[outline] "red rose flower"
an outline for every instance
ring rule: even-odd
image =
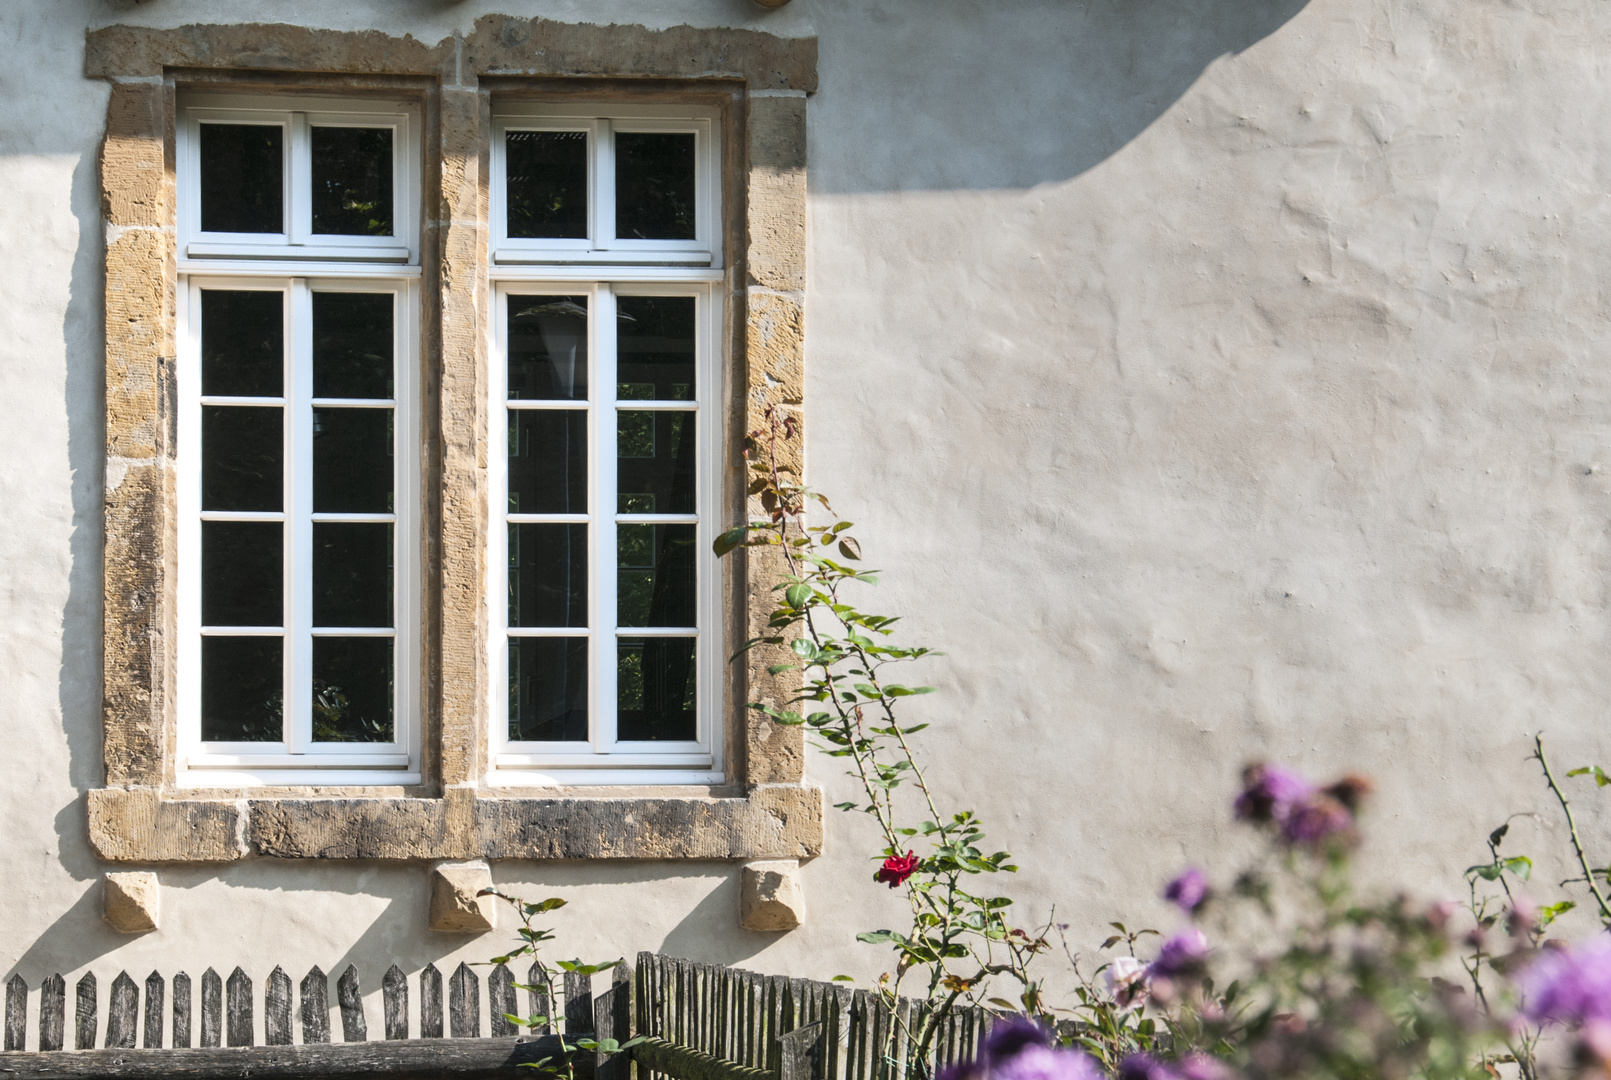
[[[891,856],[885,859],[881,867],[875,875],[875,881],[887,883],[892,890],[901,885],[918,868],[918,860],[910,849],[905,856]]]

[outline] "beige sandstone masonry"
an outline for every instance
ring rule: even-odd
[[[739,518],[745,480],[738,447],[771,402],[798,414],[802,397],[805,230],[805,98],[816,86],[816,40],[737,29],[584,25],[485,15],[470,32],[431,44],[377,32],[332,32],[282,25],[191,25],[170,30],[113,26],[86,35],[86,75],[113,83],[100,168],[106,233],[106,423],[104,700],[105,787],[88,793],[89,834],[97,854],[111,862],[225,862],[244,858],[425,860],[527,858],[801,859],[820,853],[823,834],[821,792],[802,783],[802,738],[744,709],[746,700],[784,701],[791,687],[766,671],[775,658],[757,651],[735,668],[726,700],[728,784],[697,790],[494,791],[483,784],[487,765],[487,645],[482,558],[486,536],[487,135],[493,93],[647,94],[720,103],[726,116],[727,298],[731,330],[727,514]],[[423,269],[425,647],[422,784],[416,788],[175,789],[173,368],[177,269],[173,133],[176,89],[202,85],[236,89],[417,93],[426,127]],[[725,560],[729,641],[764,626],[769,603],[763,556]]]

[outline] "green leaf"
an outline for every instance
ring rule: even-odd
[[[1502,873],[1503,869],[1502,865],[1486,864],[1470,866],[1465,872],[1467,876],[1475,874],[1485,880],[1490,881],[1498,880]]]
[[[785,591],[785,597],[789,605],[794,608],[804,607],[808,600],[812,598],[813,591],[810,585],[801,583],[789,586]]]
[[[833,976],[831,981],[854,982],[853,977],[841,974]]]
[[[902,935],[890,930],[878,930],[859,933],[855,936],[858,941],[875,944],[882,943],[894,943],[903,944],[907,941]]]
[[[748,530],[748,526],[740,526],[728,530],[720,535],[713,543],[713,549],[716,557],[723,557],[739,545],[744,540]]]
[[[794,640],[790,646],[792,651],[803,659],[809,661],[815,659],[820,651],[815,643],[808,638],[801,637]]]
[[[1496,848],[1500,845],[1503,839],[1507,834],[1510,826],[1508,822],[1491,832],[1488,839],[1490,844]]]
[[[1575,908],[1576,904],[1572,901],[1564,901],[1540,908],[1540,926],[1547,926],[1564,913]]]
[[[1572,770],[1568,772],[1567,776],[1592,775],[1600,788],[1611,784],[1611,777],[1599,765],[1593,765]]]
[[[839,542],[837,546],[840,554],[847,559],[860,561],[861,557],[861,552],[859,544],[853,537],[845,536]]]
[[[1529,880],[1532,870],[1532,862],[1527,856],[1517,856],[1503,860],[1503,868],[1524,881]]]

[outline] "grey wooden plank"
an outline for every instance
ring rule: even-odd
[[[455,1038],[480,1038],[480,994],[479,979],[466,963],[461,962],[455,970],[449,981],[449,1016],[451,1035]]]
[[[727,1061],[681,1046],[659,1037],[649,1037],[630,1052],[642,1075],[646,1069],[654,1070],[654,1075],[663,1075],[681,1080],[778,1080],[773,1074]]]
[[[145,997],[143,1035],[143,1046],[147,1048],[161,1048],[163,1044],[163,1015],[166,1003],[166,984],[159,972],[153,970],[145,979]]]
[[[48,977],[41,985],[39,1050],[44,1051],[62,1050],[64,1042],[65,1012],[65,978],[57,972]]]
[[[21,1051],[25,1049],[26,1034],[27,984],[19,974],[15,974],[7,981],[4,1038],[4,1051]]]
[[[236,966],[225,984],[226,992],[225,1026],[227,1044],[233,1047],[250,1046],[254,1044],[254,1026],[252,982],[240,966]]]
[[[359,977],[355,965],[349,964],[337,982],[337,995],[342,1021],[343,1041],[349,1043],[364,1042],[367,1038],[367,1027],[362,1005]]]
[[[93,972],[86,972],[76,985],[75,996],[75,1048],[81,1050],[95,1048],[97,1020],[97,981]]]
[[[11,1080],[307,1080],[308,1076],[349,1080],[430,1080],[444,1076],[465,1080],[503,1080],[528,1074],[513,1072],[514,1067],[560,1053],[557,1037],[533,1040],[415,1040],[238,1048],[110,1049],[48,1053],[0,1053],[0,1074]],[[768,1080],[762,1077],[718,1075],[711,1080]]]
[[[549,992],[538,965],[534,962],[529,969],[527,977],[529,1016],[541,1016],[550,1018],[543,1023],[530,1028],[530,1035],[544,1035],[553,1033],[556,1027],[552,1018],[552,1004],[549,998]]]
[[[820,1072],[819,1065],[823,1029],[821,1023],[813,1023],[795,1028],[781,1037],[779,1041],[781,1046],[779,1080],[818,1080]]]
[[[565,1033],[569,1035],[587,1035],[593,1032],[593,1017],[591,987],[591,977],[573,972],[565,972],[563,981],[564,985]]]
[[[328,988],[328,976],[316,964],[302,979],[300,985],[300,1018],[303,1044],[328,1044],[331,1037],[329,1019]]]
[[[489,1005],[489,1034],[495,1038],[516,1037],[520,1029],[506,1017],[519,1013],[514,984],[514,977],[506,964],[497,964],[489,975],[487,982]]]
[[[289,1045],[294,1044],[292,1012],[292,987],[290,978],[280,966],[276,965],[265,983],[265,1045]]]
[[[441,974],[433,964],[428,963],[422,970],[419,977],[420,997],[421,1037],[427,1039],[438,1039],[443,1037],[443,1002]]]
[[[618,963],[612,970],[611,986],[594,999],[594,1037],[601,1042],[609,1038],[623,1043],[631,1039],[631,1012],[630,1005],[632,978],[630,971],[624,963]],[[598,1053],[595,1062],[595,1080],[629,1080],[631,1058],[629,1054],[620,1051],[613,1053]]]
[[[222,1046],[223,1020],[223,980],[210,966],[201,976],[201,987],[200,1048],[215,1048]]]
[[[385,1038],[389,1040],[406,1040],[409,1036],[408,1007],[408,989],[406,976],[395,963],[387,969],[382,979]]]
[[[171,1019],[170,1046],[174,1048],[190,1048],[192,1044],[192,980],[183,970],[173,976],[173,997]]]
[[[138,1012],[138,987],[125,971],[120,971],[114,980],[110,990],[108,1006],[107,1023],[103,1045],[107,1048],[133,1048],[136,1044]]]

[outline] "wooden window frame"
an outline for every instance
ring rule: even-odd
[[[772,403],[798,413],[803,383],[804,99],[815,86],[816,40],[732,29],[605,27],[485,15],[471,31],[429,46],[412,38],[270,26],[104,27],[86,34],[86,74],[112,83],[100,170],[106,226],[107,483],[105,500],[104,785],[87,793],[90,842],[106,861],[218,863],[253,857],[300,859],[580,858],[713,859],[810,858],[822,850],[822,792],[804,782],[801,733],[755,716],[743,703],[787,700],[796,684],[767,672],[777,650],[760,650],[721,668],[718,739],[723,749],[720,784],[587,787],[495,784],[489,727],[487,557],[492,255],[488,223],[492,117],[496,101],[621,101],[710,107],[721,148],[720,264],[705,271],[725,344],[721,352],[720,514],[743,515],[745,474],[736,441]],[[420,304],[422,535],[420,783],[187,788],[178,780],[178,437],[175,371],[179,271],[201,272],[179,241],[177,103],[181,92],[409,100],[420,118]],[[759,596],[775,571],[762,552],[722,560],[718,618],[725,641],[745,640],[766,623]],[[284,260],[212,257],[206,272],[285,274]],[[377,272],[336,259],[318,275]],[[636,266],[628,278],[652,282],[661,270]],[[613,271],[577,266],[591,281]]]

